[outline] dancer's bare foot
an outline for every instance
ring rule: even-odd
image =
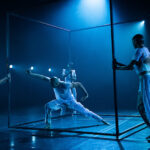
[[[107,125],[111,125],[109,123],[104,120],[102,120],[103,123]]]

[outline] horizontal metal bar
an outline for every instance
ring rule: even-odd
[[[30,124],[40,122],[45,120],[43,119],[35,121],[34,121],[22,123],[14,125],[15,126],[21,126]]]
[[[37,23],[41,24],[54,28],[68,32],[75,32],[87,30],[98,28],[102,27],[111,26],[111,24],[107,24],[91,27],[83,28],[71,30],[72,29],[68,29],[61,27],[51,24],[38,20],[31,18],[19,15],[20,14],[14,13],[13,14],[12,12],[8,14],[15,17],[25,20],[26,20]],[[130,20],[116,23],[113,23],[113,25],[125,24],[128,23],[141,21],[142,19],[146,19],[149,17],[144,17],[146,18],[142,18],[134,20]]]
[[[142,117],[139,115],[118,115],[118,117]],[[104,114],[99,116],[116,116],[113,114],[114,115],[111,114]]]
[[[141,116],[139,115],[118,115],[118,117],[140,117],[141,119]],[[115,116],[115,114],[104,114],[96,113],[99,114],[101,116]],[[76,115],[81,115],[79,114],[73,114]]]
[[[141,123],[137,125],[126,130],[120,133],[120,135],[122,135],[128,132],[141,126],[145,124],[144,122],[142,123]]]
[[[14,125],[16,126],[20,126],[29,124],[38,122],[43,121],[44,121],[44,119],[40,119],[42,120],[39,120],[28,122],[23,123],[19,124]],[[136,115],[120,115],[117,117],[140,117],[142,116]],[[72,115],[70,114],[61,116],[53,117],[51,118],[53,119],[55,119],[64,118]],[[103,116],[116,116],[113,114],[102,114],[104,115],[100,115]],[[81,115],[79,114],[73,114],[76,115]]]
[[[39,128],[24,127],[17,126],[13,126],[9,128],[22,129],[32,130],[47,131],[62,132],[77,133],[82,134],[86,134],[101,135],[112,136],[116,136],[116,134],[110,133],[104,133],[98,132],[100,133],[96,132],[92,132],[78,131],[69,130],[65,129],[67,130],[61,129],[53,129]]]
[[[84,134],[88,134],[99,135],[112,136],[116,136],[116,134],[106,133],[91,132],[79,131],[74,131],[70,129],[72,128],[68,129],[52,129],[38,128],[27,127],[23,127],[20,125],[25,125],[38,122],[43,121],[45,120],[43,119],[44,120],[39,120],[31,122],[29,122],[22,124],[14,126],[12,126],[9,128],[22,129],[36,130],[45,131],[45,130],[48,131],[63,132],[75,133]],[[146,123],[143,123],[139,124],[133,127],[126,130],[125,131],[120,133],[119,136],[120,136],[128,132],[141,126],[145,124]],[[53,119],[60,118],[58,117],[54,117]],[[77,128],[81,128],[83,127],[79,127]],[[67,116],[69,116],[68,114]],[[88,129],[88,126],[87,127]]]
[[[39,120],[28,122],[17,124],[13,126],[20,126],[29,124],[39,122],[44,121],[44,119],[40,119],[42,120]],[[68,115],[59,116],[55,117],[52,117],[52,119],[56,119],[63,118],[70,116],[69,113]]]
[[[87,30],[98,28],[103,27],[110,26],[110,24],[103,24],[105,25],[101,25],[92,27],[83,28],[71,30],[71,32],[77,32]]]
[[[122,138],[119,139],[122,140],[132,135],[134,135],[134,134],[139,132],[147,128],[147,126],[142,128],[138,130],[137,130],[126,136]]]
[[[9,128],[20,129],[35,130],[43,131],[47,131],[62,132],[76,133],[81,134],[88,134],[99,135],[112,136],[116,136],[116,134],[110,133],[104,133],[98,132],[100,133],[96,132],[90,132],[78,131],[74,131],[66,129],[67,130],[61,129],[52,129],[38,128],[25,127],[17,126],[12,126]],[[121,140],[129,136],[133,135],[133,134],[138,132],[148,127],[144,127],[144,128],[138,130],[133,133],[132,133],[129,135],[125,137],[120,139]],[[119,134],[119,137],[128,132],[132,130],[126,130],[126,132],[123,132]],[[139,127],[143,125],[138,126],[140,125],[138,125],[134,127],[134,129],[138,128]],[[133,128],[131,129],[133,130]]]
[[[64,128],[66,129],[62,128],[64,130],[72,130],[81,129],[85,128],[83,129],[87,128],[96,127],[101,125],[96,124],[94,125],[86,126],[82,126],[69,128]],[[18,124],[17,126],[19,127]],[[21,124],[20,126],[22,126]],[[40,122],[40,121],[39,120],[39,122]],[[32,123],[31,122],[31,124],[32,124]],[[23,124],[23,126],[24,126],[24,125]],[[25,125],[25,127],[26,127],[26,126]],[[56,127],[56,129],[57,129],[57,128]]]
[[[23,16],[20,15],[15,13],[9,13],[10,16],[14,16],[14,17],[18,18],[32,22],[44,25],[57,29],[68,32],[70,32],[70,30],[65,28],[60,27],[55,25],[50,24],[42,21],[31,18],[30,18]]]
[[[76,32],[81,31],[88,30],[96,28],[104,27],[111,26],[111,24],[103,24],[105,25],[101,25],[92,27],[83,28],[72,30],[70,31],[72,32]],[[114,23],[113,24],[113,25],[117,25],[129,23],[136,22],[140,21],[144,19],[148,19],[148,17],[143,18],[137,19],[125,21]]]

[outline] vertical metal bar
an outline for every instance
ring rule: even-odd
[[[115,113],[115,118],[116,132],[116,136],[117,140],[119,136],[119,132],[118,117],[118,111],[117,98],[117,94],[116,79],[116,70],[114,66],[114,63],[113,64],[113,83],[114,95],[114,99]],[[110,0],[110,15],[111,29],[111,37],[112,51],[112,61],[114,62],[115,56],[115,52],[114,41],[114,34],[113,19],[113,11],[112,0]]]
[[[9,18],[10,16],[8,12],[6,15],[6,60],[7,70],[7,74],[10,73],[9,64],[9,45],[10,47],[9,39],[10,37],[9,36],[10,32],[9,34],[10,30]],[[8,84],[8,127],[10,127],[11,123],[11,82],[9,79]]]
[[[69,65],[72,61],[71,52],[71,32],[69,30],[68,35],[69,33],[68,37],[69,35],[68,39],[69,37],[68,42],[68,63]]]

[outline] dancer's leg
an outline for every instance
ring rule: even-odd
[[[77,99],[77,93],[76,88],[72,88],[72,92],[76,102]],[[73,113],[73,115],[77,114],[77,111],[74,110]]]
[[[72,92],[75,99],[76,100],[77,99],[77,95],[76,88],[72,88]]]
[[[142,103],[138,106],[138,110],[142,118],[147,125],[150,126],[150,122],[148,120],[146,116],[145,109],[143,103]]]
[[[61,105],[59,101],[57,100],[53,100],[49,102],[45,105],[45,121],[47,128],[50,128],[51,124],[52,111],[55,111],[61,109]]]
[[[145,75],[143,79],[143,90],[142,88],[143,92],[142,90],[143,98],[143,102],[142,100],[145,110],[146,117],[150,123],[150,75]]]
[[[103,118],[91,111],[86,108],[80,103],[72,100],[72,102],[71,100],[68,104],[68,107],[74,110],[75,110],[81,114],[87,117],[89,117],[93,118],[99,122],[102,122],[106,124],[110,124],[105,121],[104,120]]]
[[[60,115],[62,116],[66,114],[66,110],[67,106],[63,104],[62,103],[60,110],[61,108]]]
[[[48,106],[48,104],[46,104],[45,107],[45,120],[46,128],[50,128],[51,124],[51,111],[52,111]]]
[[[143,113],[145,118],[142,117],[145,122],[148,126],[150,129],[150,75],[144,75],[143,78],[143,82],[142,87],[143,85],[142,90],[143,97],[142,101],[143,99],[142,103],[143,101],[143,105],[144,109],[143,107],[144,112],[145,113]],[[149,135],[146,139],[148,140],[149,143],[150,141],[150,137]]]

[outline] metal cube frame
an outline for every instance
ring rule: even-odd
[[[118,110],[117,95],[116,76],[116,70],[113,64],[113,87],[114,97],[113,99],[114,101],[115,115],[109,114],[111,115],[101,115],[104,116],[114,116],[115,118],[115,125],[116,133],[106,133],[94,132],[74,131],[66,129],[48,129],[40,128],[24,127],[20,126],[22,125],[26,125],[42,121],[44,120],[39,120],[31,122],[27,122],[22,124],[15,125],[11,125],[11,86],[10,88],[11,82],[9,82],[8,93],[8,128],[21,129],[41,130],[51,131],[60,132],[68,132],[73,133],[86,134],[101,135],[106,136],[106,139],[111,136],[111,137],[115,137],[117,140],[121,140],[130,136],[146,128],[148,128],[146,127],[144,122],[136,125],[130,128],[129,128],[122,132],[119,131],[119,127],[118,118],[121,117],[141,117],[138,115],[118,115]],[[87,30],[109,26],[111,27],[111,36],[112,56],[112,60],[116,59],[115,58],[114,38],[114,25],[121,24],[138,21],[144,19],[142,18],[138,19],[140,20],[132,20],[125,22],[113,23],[113,11],[112,0],[110,0],[110,24],[107,24],[93,27],[77,29],[78,30],[71,30],[60,27],[44,22],[40,21],[41,20],[36,20],[32,18],[25,17],[15,13],[8,12],[7,15],[6,34],[6,42],[7,62],[7,70],[8,74],[10,71],[9,67],[10,61],[9,63],[10,42],[9,35],[10,37],[10,24],[9,22],[10,16],[14,16],[14,17],[22,19],[28,21],[40,24],[54,28],[60,30],[62,30],[68,33],[69,37],[68,45],[69,47],[69,59],[71,59],[71,49],[70,45],[71,37],[71,33],[80,31]],[[134,131],[128,135],[125,136],[126,132],[127,133],[131,131]],[[134,129],[137,129],[135,132]],[[140,126],[140,130],[139,128]]]

